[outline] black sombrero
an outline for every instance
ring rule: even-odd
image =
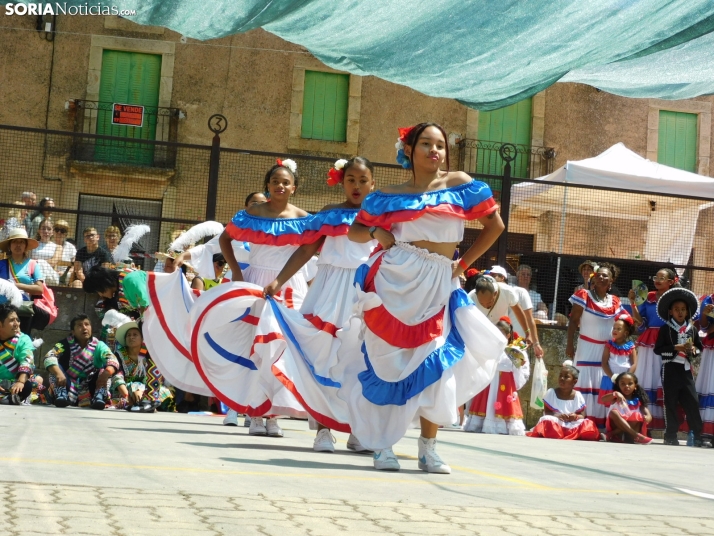
[[[669,321],[669,310],[672,304],[677,301],[684,301],[687,305],[690,315],[690,319],[696,314],[699,308],[699,302],[695,294],[691,290],[679,287],[677,288],[671,288],[662,294],[657,303],[657,314],[665,322]]]

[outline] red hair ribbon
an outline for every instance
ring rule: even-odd
[[[620,320],[626,323],[631,326],[634,326],[634,321],[632,317],[627,313],[623,312],[616,317],[615,320],[616,321]]]
[[[465,275],[466,278],[470,278],[475,276],[478,275],[479,271],[477,269],[473,268],[468,268],[470,269],[466,270]]]
[[[340,170],[333,168],[328,171],[328,177],[327,182],[328,186],[334,186],[343,182],[344,176],[344,169]]]
[[[404,143],[406,143],[406,139],[410,132],[416,127],[413,126],[409,126],[411,127],[402,127],[398,128],[399,134],[399,140],[400,140]]]
[[[510,325],[512,325],[512,322],[509,316],[503,316],[499,318],[499,321],[502,321],[507,323]]]

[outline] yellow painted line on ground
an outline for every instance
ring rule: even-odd
[[[193,467],[181,467],[125,464],[71,460],[36,459],[12,457],[0,457],[0,462],[11,462],[23,464],[43,464],[69,466],[100,467],[121,469],[150,470],[160,471],[253,476],[269,476],[285,478],[326,479],[379,482],[383,484],[401,483],[431,485],[437,484],[437,480],[427,480],[396,478],[390,477],[390,473],[382,473],[382,477],[374,477],[342,475],[328,475],[318,470],[314,473],[268,472],[254,471],[243,471],[224,469],[212,469]],[[617,495],[664,495],[681,496],[680,493],[670,492],[622,490],[602,489],[604,490],[562,488],[539,486],[545,491],[560,493],[597,493]],[[517,479],[495,475],[501,479],[520,484],[516,485],[452,482],[446,482],[439,477],[438,484],[450,487],[513,489],[531,490],[538,485]],[[480,475],[480,472],[466,468],[457,468],[463,471]],[[404,458],[416,459],[410,455]]]

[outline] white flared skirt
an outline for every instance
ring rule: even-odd
[[[272,316],[262,316],[267,304],[274,301],[262,299],[263,286],[249,283],[230,282],[217,286],[202,294],[191,309],[191,351],[197,370],[215,396],[232,409],[250,416],[279,415],[306,418],[307,414],[295,397],[272,373],[272,360],[283,353],[284,339],[271,326]]]
[[[346,327],[337,334],[340,341],[336,365],[332,368],[330,377],[339,381],[337,392],[351,430],[364,446],[373,449],[389,448],[401,439],[410,425],[420,417],[441,425],[450,425],[457,420],[459,407],[488,385],[496,372],[496,363],[506,344],[505,338],[476,307],[452,276],[451,260],[405,243],[398,243],[387,251],[374,257],[357,271],[356,280],[359,286],[353,316]]]
[[[142,329],[145,343],[149,352],[162,374],[172,385],[187,392],[207,396],[213,395],[195,367],[190,350],[190,311],[194,303],[195,296],[182,272],[178,270],[170,274],[149,272],[147,282],[151,305],[144,313],[144,321]]]
[[[337,391],[341,385],[338,379],[333,376],[331,371],[337,368],[338,350],[341,343],[338,332],[349,318],[356,298],[356,290],[354,284],[356,269],[343,268],[326,265],[320,265],[299,313],[275,301],[270,302],[271,307],[264,310],[262,319],[283,341],[279,353],[274,349],[269,356],[267,347],[265,359],[273,359],[272,372],[300,402],[313,420],[334,430],[350,432],[348,421],[349,415],[344,401],[337,396]]]

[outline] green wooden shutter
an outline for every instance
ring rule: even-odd
[[[658,150],[658,163],[696,173],[697,169],[697,124],[698,118],[697,114],[660,110],[659,115]]]
[[[346,142],[347,115],[349,92],[349,75],[311,71],[305,71],[305,77],[302,126],[301,137],[303,138],[342,142]]]
[[[103,50],[103,56],[99,95],[100,109],[97,115],[97,134],[139,139],[154,140],[156,132],[157,111],[161,73],[161,55],[155,55],[109,50]],[[95,159],[108,162],[118,162],[139,165],[152,165],[153,159],[154,147],[130,142],[120,144],[98,140],[95,149]],[[144,120],[142,127],[132,127],[112,125],[112,103],[133,104],[145,106]]]
[[[532,99],[528,98],[507,107],[487,112],[479,112],[478,135],[478,140],[506,143],[525,146],[530,148],[531,142],[532,120]],[[479,151],[477,158],[477,173],[499,175],[503,174],[503,162],[500,157],[495,151]],[[529,153],[519,152],[516,159],[512,164],[512,177],[528,177]]]

